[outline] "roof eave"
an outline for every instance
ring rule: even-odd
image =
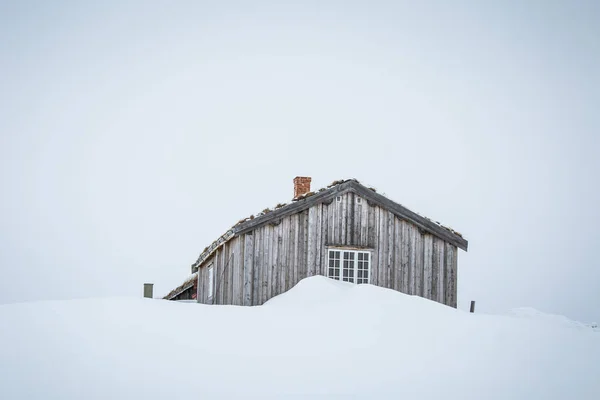
[[[468,251],[468,241],[458,234],[448,228],[436,223],[429,219],[414,212],[378,193],[365,187],[359,183],[349,182],[350,185],[355,193],[382,207],[391,211],[397,216],[410,222],[422,229],[452,244],[465,251]]]

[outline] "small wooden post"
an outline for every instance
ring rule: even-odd
[[[475,309],[475,301],[471,301],[470,308],[470,313],[474,313]]]
[[[144,286],[144,297],[147,298],[153,298],[153,284],[151,283],[145,283]]]

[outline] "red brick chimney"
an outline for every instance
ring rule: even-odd
[[[310,192],[311,177],[295,177],[294,180],[294,199],[298,199],[297,198]]]

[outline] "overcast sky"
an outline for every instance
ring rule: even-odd
[[[467,309],[470,300],[477,300],[478,312],[501,312],[525,305],[589,322],[600,321],[600,188],[600,2],[589,1],[285,2],[118,1],[2,1],[0,7],[0,302],[106,296],[141,296],[143,282],[153,282],[158,297],[184,281],[200,251],[240,219],[292,198],[294,176],[311,176],[316,189],[342,178],[355,178],[409,208],[460,231],[469,241],[469,252],[459,251],[459,307]]]

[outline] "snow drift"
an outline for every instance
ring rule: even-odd
[[[294,288],[259,307],[213,306],[136,298],[117,298],[25,303],[0,306],[0,399],[7,399],[201,399],[242,398],[279,399],[283,398],[448,399],[596,399],[600,394],[600,332],[562,317],[551,316],[529,309],[521,309],[505,315],[471,314],[420,298],[373,286],[345,284],[322,277],[312,277],[302,281]]]

